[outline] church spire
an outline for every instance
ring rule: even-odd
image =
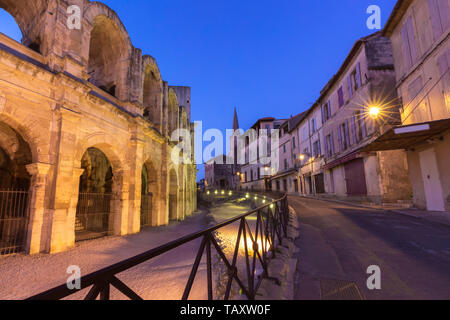
[[[234,113],[233,126],[233,130],[238,130],[239,128],[238,118],[236,108],[235,106]]]

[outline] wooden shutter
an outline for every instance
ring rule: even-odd
[[[412,61],[410,52],[409,45],[408,33],[406,23],[402,28],[400,34],[401,32],[402,46],[403,57],[404,63],[405,73],[409,70],[412,65]]]
[[[338,142],[340,150],[341,151],[343,151],[342,134],[341,131],[342,126],[340,125],[338,128]]]
[[[356,66],[356,85],[358,89],[362,86],[361,77],[360,63],[359,62]]]
[[[344,97],[342,85],[338,90],[338,97],[339,103],[339,107],[342,107],[344,104]]]
[[[353,117],[351,119],[352,130],[353,142],[355,145],[358,142],[356,128],[356,124],[355,115],[353,115]]]
[[[437,40],[443,32],[439,14],[437,2],[439,0],[428,0],[428,6],[430,14],[430,18],[434,37],[434,40]]]
[[[326,121],[325,114],[324,105],[322,105],[321,108],[322,124],[324,124]]]
[[[418,56],[418,52],[415,39],[414,26],[412,18],[412,16],[410,16],[407,21],[407,29],[409,44],[411,54],[412,64],[414,64],[417,60]]]
[[[441,19],[441,20],[443,31],[447,31],[448,28],[450,28],[450,13],[449,2],[444,0],[441,1],[437,0],[439,7],[438,7]]]
[[[334,133],[332,130],[331,135],[330,142],[331,154],[333,155],[335,154],[334,141]]]
[[[352,86],[351,75],[349,75],[347,79],[348,85],[349,97],[350,99],[353,95],[353,90]]]
[[[345,122],[345,137],[347,144],[348,147],[351,144],[350,140],[349,127],[349,122],[347,119]]]

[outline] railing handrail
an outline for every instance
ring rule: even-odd
[[[260,207],[235,217],[227,220],[209,228],[187,235],[137,255],[91,273],[80,278],[81,285],[80,289],[68,289],[67,284],[63,284],[31,297],[26,300],[58,300],[66,297],[93,285],[100,279],[105,278],[109,278],[134,267],[151,259],[161,255],[192,241],[208,235],[217,230],[240,220],[258,212],[263,209],[268,208],[272,205],[287,199],[286,193],[282,198],[273,201]]]

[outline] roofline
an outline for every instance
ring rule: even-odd
[[[404,13],[409,7],[413,1],[414,0],[398,0],[385,25],[384,29],[382,30],[382,34],[385,36],[389,37],[392,33],[393,30],[397,25],[401,17],[403,17]]]

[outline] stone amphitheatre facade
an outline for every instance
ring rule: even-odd
[[[166,225],[172,220],[181,220],[196,211],[196,168],[194,164],[176,164],[171,161],[171,154],[176,142],[170,141],[170,135],[177,127],[193,131],[190,115],[190,87],[170,87],[162,78],[155,59],[133,46],[125,28],[116,13],[102,3],[83,0],[0,0],[0,7],[13,16],[22,32],[22,43],[17,42],[0,33],[0,254],[6,254],[21,251],[32,254],[61,252],[73,246],[77,241],[109,235],[121,236],[140,232],[143,227]],[[81,30],[67,28],[68,16],[67,7],[76,4],[81,10]]]

